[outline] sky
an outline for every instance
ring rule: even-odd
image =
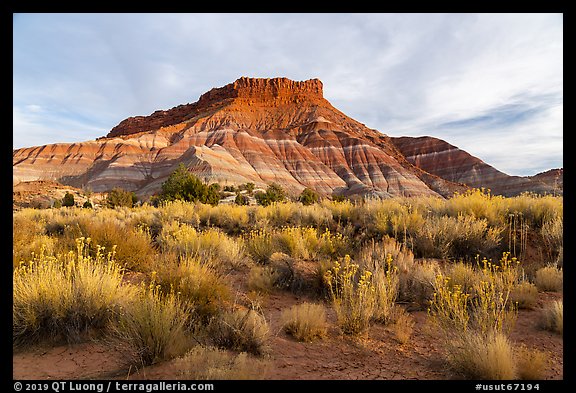
[[[230,83],[242,76],[263,78],[284,77],[299,81],[317,78],[323,82],[325,98],[346,115],[390,136],[431,136],[442,139],[466,151],[507,174],[524,176],[563,166],[563,14],[361,14],[357,13],[157,14],[13,14],[13,148],[91,140],[106,134],[123,119],[197,101],[204,92]]]

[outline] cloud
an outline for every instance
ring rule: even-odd
[[[563,85],[563,22],[561,14],[263,14],[21,14],[14,19],[14,104],[19,116],[13,130],[15,147],[25,146],[31,141],[70,141],[81,135],[100,137],[126,117],[149,114],[156,110],[196,101],[202,93],[231,82],[241,76],[260,77],[284,76],[296,80],[319,78],[323,81],[325,97],[336,107],[358,121],[393,136],[433,134],[463,148],[488,141],[501,133],[516,138],[517,151],[531,151],[525,132],[547,139],[561,140]],[[555,142],[540,153],[535,152],[527,169],[512,163],[502,166],[512,171],[545,170],[546,163],[562,161],[561,143]],[[505,163],[508,156],[492,154],[494,162]],[[539,131],[529,126],[538,123]],[[533,162],[543,163],[537,169]]]

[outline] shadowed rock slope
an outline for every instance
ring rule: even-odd
[[[471,187],[478,188],[484,187],[491,190],[493,194],[508,196],[513,196],[528,191],[539,193],[562,193],[562,170],[551,170],[549,174],[543,174],[530,177],[510,176],[498,170],[466,152],[440,139],[425,136],[423,137],[403,137],[391,138],[392,143],[396,146],[409,162],[425,171],[429,172],[449,181],[463,183]]]

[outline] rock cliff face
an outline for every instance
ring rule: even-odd
[[[252,182],[259,186],[277,182],[290,192],[297,193],[307,186],[323,194],[370,195],[383,197],[433,195],[450,196],[455,191],[462,191],[467,187],[459,182],[471,179],[454,176],[443,177],[451,171],[435,171],[405,152],[407,144],[402,144],[399,138],[391,138],[346,116],[324,99],[322,82],[316,79],[299,82],[283,78],[261,79],[243,77],[230,84],[208,91],[196,102],[154,112],[148,116],[131,117],[121,122],[104,137],[91,141],[69,144],[57,144],[13,150],[13,183],[37,180],[56,180],[64,184],[100,192],[119,187],[135,192],[141,197],[147,197],[159,191],[162,184],[179,163],[184,163],[194,174],[207,181],[231,185]],[[456,163],[451,170],[457,174]]]
[[[391,138],[392,143],[399,149],[409,162],[425,171],[432,173],[444,179],[454,182],[459,182],[475,188],[483,187],[490,189],[493,194],[508,196],[517,195],[526,191],[541,193],[552,193],[554,188],[542,181],[537,176],[529,177],[511,176],[499,171],[476,157],[440,139],[426,136],[424,137],[407,137]]]

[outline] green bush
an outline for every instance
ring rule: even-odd
[[[62,200],[62,206],[67,207],[71,207],[75,205],[74,195],[68,192],[64,195],[64,196]]]
[[[309,188],[305,188],[302,192],[299,197],[299,201],[303,204],[306,205],[311,205],[318,202],[320,200],[320,196],[313,190]]]
[[[268,187],[265,193],[259,192],[254,195],[258,204],[264,206],[268,206],[275,202],[285,202],[286,196],[284,189],[279,185],[275,183],[271,183]]]
[[[106,202],[107,206],[111,208],[122,207],[127,207],[132,208],[137,201],[137,198],[134,192],[127,191],[120,188],[115,188],[108,193]]]
[[[167,201],[171,201],[180,199],[189,202],[199,202],[214,205],[218,205],[220,198],[220,188],[219,183],[208,185],[189,172],[185,165],[181,163],[177,168],[162,185],[161,192],[159,196],[160,200]]]
[[[235,200],[235,204],[242,206],[250,204],[249,203],[249,201],[247,197],[246,196],[239,193],[236,196]]]

